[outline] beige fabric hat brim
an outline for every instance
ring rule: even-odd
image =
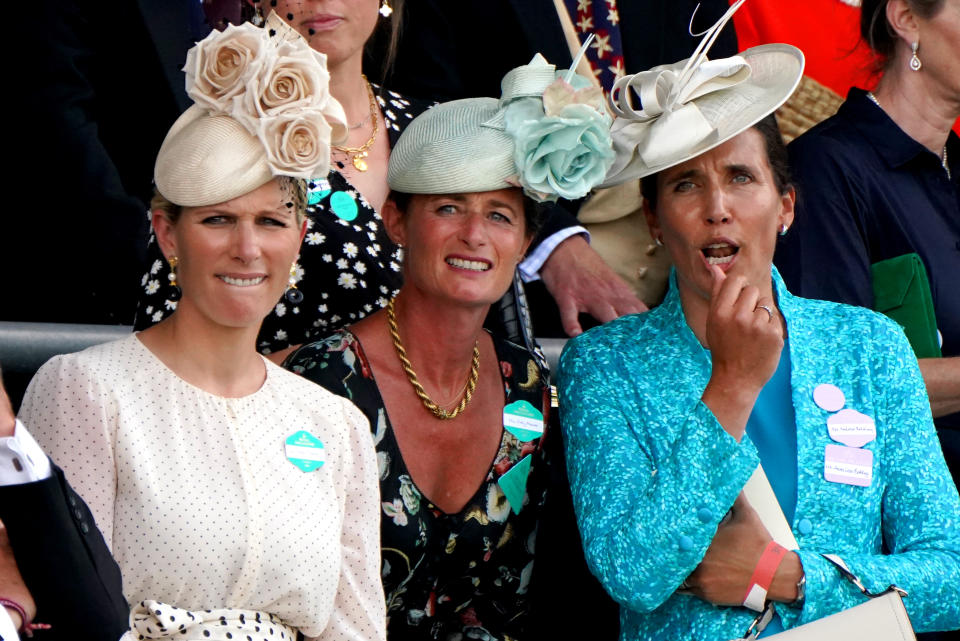
[[[250,192],[275,178],[268,164],[263,145],[257,137],[251,134],[234,118],[224,115],[211,115],[203,108],[193,105],[181,115],[171,128],[163,142],[155,164],[154,179],[158,192],[172,203],[186,207],[205,206],[225,202]]]
[[[704,153],[741,133],[772,113],[788,99],[800,82],[804,66],[804,56],[798,48],[784,44],[769,44],[751,48],[739,54],[748,63],[751,72],[748,79],[730,88],[712,92],[691,100],[714,130],[710,135],[691,146],[679,145],[673,150],[667,149],[657,163],[646,163],[637,153],[638,144],[649,137],[658,128],[662,129],[667,122],[663,117],[643,122],[632,121],[617,117],[611,130],[616,158],[602,185],[605,188],[656,173]]]

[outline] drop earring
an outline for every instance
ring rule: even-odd
[[[786,235],[789,228],[786,224],[782,224],[779,231],[779,236],[783,237],[784,236]]]
[[[254,26],[261,27],[264,25],[265,21],[261,7],[261,0],[254,0],[253,7],[254,5],[254,14],[252,18],[251,17],[251,22]]]
[[[920,42],[916,41],[911,44],[912,55],[909,62],[909,66],[911,70],[915,71],[919,71],[922,67],[922,63],[917,54]]]
[[[388,0],[382,0],[381,5],[379,10],[379,14],[385,18],[389,18],[393,12],[393,8],[390,5]]]
[[[170,271],[168,278],[171,290],[167,298],[170,300],[175,302],[180,300],[182,296],[182,291],[177,282],[176,269],[178,264],[178,260],[177,256],[171,256],[168,260]]]
[[[302,303],[304,296],[302,292],[296,287],[297,277],[296,272],[297,264],[295,263],[291,266],[288,284],[288,288],[284,295],[288,302],[295,305]]]

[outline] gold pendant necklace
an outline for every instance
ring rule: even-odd
[[[358,171],[365,172],[368,168],[368,164],[366,160],[370,148],[375,142],[378,132],[378,119],[377,108],[375,96],[372,87],[363,74],[362,77],[367,87],[369,99],[369,117],[372,121],[373,127],[371,135],[367,141],[362,145],[358,147],[349,147],[332,145],[332,148],[340,152],[344,153]]]
[[[426,409],[432,413],[436,418],[443,420],[453,419],[462,413],[471,400],[477,384],[479,373],[479,361],[480,357],[478,341],[474,344],[472,365],[461,400],[453,410],[449,411],[441,407],[431,399],[419,381],[402,345],[399,335],[395,312],[395,298],[392,298],[387,305],[386,310],[389,329],[396,352],[409,381]]]

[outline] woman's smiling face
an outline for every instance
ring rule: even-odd
[[[457,303],[488,305],[498,300],[510,286],[516,266],[523,257],[530,241],[526,227],[523,197],[519,189],[509,188],[496,191],[441,195],[416,195],[411,198],[404,212],[400,212],[391,200],[384,208],[384,220],[392,239],[404,246],[404,284]]]
[[[763,137],[754,127],[701,155],[663,171],[657,177],[657,200],[654,211],[648,211],[647,217],[653,236],[662,240],[676,268],[679,287],[706,299],[710,298],[713,278],[709,265],[716,265],[729,275],[742,275],[753,285],[768,291],[777,234],[782,225],[791,226],[794,213],[794,193],[791,187],[783,195],[779,192],[770,165]]]

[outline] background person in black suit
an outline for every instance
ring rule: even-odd
[[[12,485],[0,485],[0,519],[7,530],[0,530],[0,596],[20,603],[31,616],[34,612],[33,602],[40,604],[33,619],[51,625],[49,630],[34,633],[38,639],[78,638],[116,641],[126,630],[129,610],[123,596],[119,568],[111,556],[87,506],[68,485],[61,470],[54,465],[46,479]],[[7,441],[19,429],[5,389],[0,384],[0,469],[0,482],[30,470],[29,463],[13,462]],[[19,624],[19,615],[10,608],[15,625]]]

